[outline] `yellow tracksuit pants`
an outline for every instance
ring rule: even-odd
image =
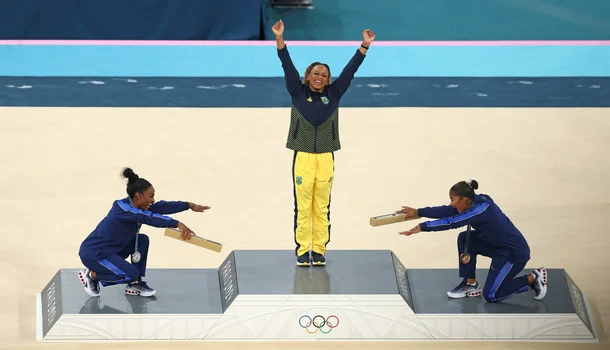
[[[334,153],[330,152],[317,154],[295,151],[293,161],[294,226],[294,234],[296,246],[295,252],[297,256],[307,253],[310,249],[314,252],[324,255],[326,251],[326,246],[330,241],[330,208],[331,192],[334,174]]]

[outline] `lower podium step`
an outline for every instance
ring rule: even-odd
[[[37,297],[37,332],[39,341],[126,340],[268,340],[435,340],[442,339],[598,341],[586,298],[563,269],[549,269],[549,291],[544,301],[535,301],[531,292],[521,294],[500,303],[487,303],[482,297],[452,300],[445,293],[459,282],[457,269],[406,269],[394,253],[388,250],[340,250],[327,252],[327,266],[297,267],[293,250],[236,250],[216,269],[148,269],[146,278],[150,286],[158,290],[155,296],[148,298],[124,294],[124,286],[101,287],[100,297],[90,297],[79,282],[76,269],[60,269]],[[477,276],[483,282],[487,271],[481,270]]]
[[[407,269],[407,275],[411,285],[411,291],[414,302],[414,310],[419,319],[430,331],[433,337],[439,339],[474,339],[561,340],[596,340],[592,319],[587,300],[570,276],[562,269],[547,269],[548,280],[546,297],[540,301],[535,300],[532,291],[520,293],[500,302],[492,303],[488,302],[482,297],[455,299],[448,298],[446,293],[460,282],[458,269]],[[487,276],[487,269],[477,269],[477,279],[482,287]],[[532,270],[528,268],[521,275],[527,274]]]

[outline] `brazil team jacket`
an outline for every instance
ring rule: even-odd
[[[448,205],[433,207],[427,207],[418,209],[418,216],[426,218],[434,218],[438,220],[427,221],[420,224],[421,231],[438,231],[451,229],[471,225],[471,235],[476,237],[493,249],[495,254],[513,258],[526,259],[530,259],[530,249],[526,240],[522,234],[496,204],[490,196],[485,194],[476,194],[473,202],[470,208],[460,214],[454,207]]]
[[[326,86],[321,92],[314,92],[300,80],[299,73],[292,61],[286,45],[277,52],[282,64],[286,86],[292,101],[290,124],[286,147],[293,150],[314,153],[321,153],[337,151],[341,148],[339,135],[338,114],[339,102],[348,89],[357,71],[366,56],[358,49],[336,79],[331,84]]]
[[[94,230],[90,233],[82,243],[79,251],[79,255],[84,258],[98,260],[117,253],[125,249],[127,245],[133,242],[142,224],[160,228],[177,227],[178,221],[166,215],[181,212],[189,209],[189,203],[181,201],[159,201],[152,204],[148,210],[142,210],[134,207],[127,196],[126,198],[114,201],[112,206],[106,217],[104,217]]]

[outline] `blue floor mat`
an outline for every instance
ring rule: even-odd
[[[289,107],[291,102],[283,78],[186,78],[168,77],[164,78],[64,77],[0,77],[0,106],[61,106],[122,107]],[[610,107],[610,77],[520,78],[504,77],[482,78],[415,77],[355,78],[340,105],[344,107]]]

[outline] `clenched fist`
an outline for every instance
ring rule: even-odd
[[[277,36],[282,36],[284,31],[284,25],[281,19],[273,25],[272,29],[273,33]]]
[[[363,44],[365,44],[365,46],[369,46],[371,42],[373,42],[375,38],[375,34],[369,29],[365,29],[363,32]]]

